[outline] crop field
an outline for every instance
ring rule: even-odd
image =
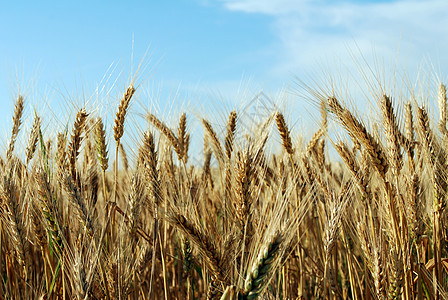
[[[227,121],[221,122],[206,115],[198,116],[187,112],[169,116],[148,111],[143,113],[145,122],[133,139],[128,138],[138,85],[128,84],[114,104],[112,121],[107,124],[99,111],[82,106],[71,112],[64,129],[55,135],[44,116],[27,110],[27,97],[20,95],[15,99],[10,131],[0,161],[0,299],[363,299],[443,299],[448,297],[448,221],[447,217],[448,161],[447,97],[445,85],[438,82],[436,88],[423,94],[409,89],[400,98],[385,88],[376,88],[369,100],[376,107],[368,116],[358,110],[342,91],[304,86],[316,110],[314,130],[305,134],[296,129],[284,109],[271,110],[261,121],[246,120],[238,109],[220,112]],[[192,149],[199,150],[200,158],[193,162],[190,156]],[[193,122],[202,130],[191,130]]]

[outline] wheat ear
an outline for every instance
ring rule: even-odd
[[[189,134],[187,132],[187,121],[186,114],[182,113],[179,121],[178,134],[178,140],[180,147],[182,150],[181,156],[178,155],[178,157],[179,161],[183,161],[186,163],[188,159],[189,140],[190,138]]]
[[[406,136],[405,134],[406,140],[406,149],[408,156],[409,165],[411,170],[415,170],[414,155],[414,149],[415,145],[414,136],[414,127],[413,120],[412,107],[411,102],[408,102],[405,106],[405,120]]]
[[[106,176],[105,172],[108,168],[108,154],[106,140],[106,135],[103,123],[101,118],[97,118],[95,128],[95,137],[97,152],[97,157],[99,161],[102,172],[102,180],[103,198],[106,202],[107,200]]]
[[[241,298],[246,300],[256,299],[262,294],[264,290],[267,286],[269,282],[270,276],[276,265],[281,243],[282,243],[283,237],[281,233],[277,233],[272,236],[270,240],[264,248],[260,251],[258,256],[246,278],[245,281],[244,291],[242,293]]]
[[[286,124],[284,117],[282,113],[278,112],[276,115],[277,128],[278,128],[282,141],[284,148],[286,151],[290,156],[294,154],[294,150],[292,145],[290,133]]]
[[[55,247],[57,254],[61,257],[64,246],[63,242],[63,238],[57,217],[59,214],[55,205],[53,197],[53,192],[46,172],[42,168],[38,168],[34,174],[35,181],[36,183],[40,207],[43,216],[46,222],[46,229],[47,227],[49,237]]]
[[[210,238],[202,233],[196,226],[189,221],[181,214],[177,212],[173,211],[168,217],[168,221],[182,231],[186,236],[193,243],[197,246],[200,253],[203,257],[207,264],[206,264],[211,273],[213,277],[222,282],[225,278],[225,275],[221,261],[221,256],[218,251],[218,250]]]
[[[116,142],[114,170],[114,203],[117,199],[117,192],[118,170],[118,156],[120,141],[124,133],[124,125],[125,119],[132,97],[135,92],[135,87],[131,84],[127,89],[121,101],[117,111],[113,129],[114,131],[114,138]]]
[[[370,199],[370,190],[366,181],[367,179],[365,175],[360,168],[353,154],[344,142],[335,143],[335,147],[338,153],[341,157],[346,165],[354,180],[361,194],[362,199],[366,199],[366,200]]]
[[[93,223],[87,209],[85,201],[81,195],[79,190],[74,183],[70,175],[65,175],[64,177],[63,186],[66,192],[69,196],[69,199],[75,208],[77,213],[78,218],[89,236],[92,237],[94,233]]]
[[[25,153],[26,157],[26,164],[28,165],[31,159],[32,159],[36,149],[40,131],[41,121],[40,117],[36,114],[33,123],[31,131]]]
[[[143,183],[138,172],[133,175],[131,182],[131,189],[128,197],[129,213],[129,227],[130,237],[135,241],[136,236],[136,231],[138,224],[139,217],[141,213],[143,204],[144,194]]]
[[[13,125],[11,138],[6,155],[7,156],[7,160],[10,161],[12,157],[17,136],[19,132],[21,123],[22,123],[21,119],[23,114],[24,106],[24,100],[23,96],[19,95],[17,100],[15,104],[15,108],[13,118]]]
[[[392,250],[391,253],[392,262],[390,278],[390,282],[388,294],[388,298],[391,299],[400,299],[400,296],[402,292],[403,280],[403,264],[402,259],[399,254]]]
[[[385,128],[385,134],[387,139],[389,150],[390,162],[392,162],[393,167],[393,171],[397,177],[400,172],[402,165],[402,160],[401,145],[404,141],[404,137],[400,131],[397,122],[391,100],[388,96],[384,95],[381,99],[380,105],[383,116]]]
[[[178,156],[179,157],[183,157],[183,150],[181,144],[180,144],[178,139],[170,128],[156,117],[152,114],[150,113],[149,112],[148,117],[149,122],[153,124],[169,141],[174,149],[174,150]]]
[[[338,118],[341,123],[347,131],[353,140],[353,141],[358,142],[364,146],[371,159],[373,164],[381,177],[384,179],[389,166],[388,161],[381,146],[367,130],[362,123],[357,120],[350,111],[342,107],[338,100],[333,97],[328,100],[328,104],[332,111]]]
[[[227,127],[227,131],[225,141],[225,150],[227,158],[230,160],[232,155],[234,139],[235,135],[237,119],[237,115],[235,111],[232,111],[229,116]]]
[[[146,181],[146,185],[148,194],[152,199],[152,200],[155,205],[153,233],[154,231],[153,244],[153,251],[156,252],[159,232],[158,217],[159,219],[158,213],[159,205],[161,202],[162,197],[161,190],[161,185],[159,177],[158,160],[154,138],[153,134],[149,130],[144,133],[143,140],[143,144],[141,147],[141,160],[144,167],[144,173]],[[152,259],[150,281],[150,290],[152,290],[153,278],[155,267],[155,259],[156,255],[152,255]]]
[[[161,192],[158,165],[158,158],[153,134],[149,131],[146,131],[144,134],[142,150],[143,156],[143,160],[145,171],[145,175],[147,186],[148,193],[152,199],[155,205],[159,205],[162,199],[161,196]]]
[[[225,155],[222,149],[221,143],[220,143],[216,133],[213,128],[211,124],[206,120],[202,118],[202,123],[205,130],[208,136],[211,140],[211,147],[216,158],[220,166],[223,166],[225,162]]]
[[[432,178],[434,187],[433,208],[434,213],[433,222],[433,240],[434,262],[433,277],[435,298],[439,299],[439,290],[437,286],[442,274],[441,265],[441,252],[442,248],[441,243],[442,238],[441,227],[441,215],[446,205],[445,201],[445,197],[447,190],[447,183],[443,176],[446,169],[446,156],[445,152],[438,143],[430,127],[428,116],[424,107],[419,107],[417,110],[417,116],[419,125],[419,129],[424,149],[429,162],[432,168]]]
[[[447,121],[447,98],[446,87],[442,82],[439,87],[438,96],[438,102],[440,114],[439,121],[439,127],[441,132],[446,135],[447,133],[447,129],[446,125]]]
[[[97,155],[101,168],[104,173],[108,168],[108,154],[106,140],[106,135],[103,123],[101,118],[97,118],[96,122],[95,131],[95,137],[97,149]]]
[[[117,111],[114,126],[114,138],[117,143],[118,144],[124,132],[124,125],[125,119],[131,99],[135,92],[135,88],[131,84],[127,89],[121,101]]]
[[[244,153],[238,152],[238,160],[237,167],[236,178],[238,201],[236,208],[236,212],[242,228],[243,229],[249,221],[251,206],[252,202],[251,193],[251,182],[253,178],[253,162],[252,155],[249,149],[245,149]]]
[[[21,267],[23,267],[26,273],[27,242],[26,233],[23,218],[23,203],[19,203],[24,199],[20,199],[22,193],[15,184],[14,179],[6,178],[6,176],[2,176],[1,180],[2,180],[0,188],[0,195],[1,215],[0,219],[4,224],[4,229],[9,233],[11,242],[14,248],[17,261]]]
[[[74,182],[77,182],[76,165],[76,160],[79,154],[79,150],[81,145],[82,139],[82,134],[86,121],[88,115],[84,108],[77,113],[76,118],[73,129],[73,132],[71,136],[71,140],[69,146],[69,162],[70,172]]]

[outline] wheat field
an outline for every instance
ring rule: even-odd
[[[314,93],[314,103],[320,108],[314,132],[303,135],[292,128],[284,111],[274,110],[260,123],[241,125],[241,111],[235,110],[226,113],[227,123],[214,123],[205,115],[198,117],[183,112],[169,120],[148,111],[144,116],[147,125],[130,147],[138,150],[136,155],[129,155],[123,146],[136,89],[131,83],[116,101],[115,118],[110,130],[96,112],[83,108],[73,112],[74,120],[66,120],[69,125],[52,139],[47,127],[42,126],[45,118],[34,112],[31,129],[24,133],[24,110],[27,99],[21,95],[15,100],[11,134],[1,159],[0,202],[1,223],[0,236],[0,299],[382,299],[442,299],[448,296],[448,253],[447,248],[448,228],[446,206],[448,158],[447,98],[445,85],[440,84],[432,99],[397,99],[382,91],[372,101],[377,104],[379,127],[364,118],[342,97],[334,93]],[[202,149],[199,164],[188,159],[191,148]],[[439,115],[433,117],[425,106],[430,100],[438,104]],[[203,130],[202,136],[192,138],[191,122],[197,122]],[[300,143],[300,135],[312,137]]]

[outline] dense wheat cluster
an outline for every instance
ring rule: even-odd
[[[441,299],[447,296],[448,283],[447,218],[446,206],[448,157],[447,100],[445,85],[441,85],[438,94],[440,117],[435,121],[424,106],[428,99],[395,99],[383,92],[375,101],[381,115],[375,116],[382,126],[369,126],[338,94],[314,93],[315,101],[322,108],[315,132],[304,134],[293,129],[282,111],[274,110],[262,122],[242,125],[239,110],[229,112],[227,124],[213,122],[204,115],[199,118],[183,113],[170,119],[150,112],[145,113],[146,125],[135,144],[125,147],[128,121],[136,89],[131,84],[116,101],[115,119],[110,130],[97,112],[82,108],[73,113],[74,119],[53,139],[42,123],[45,118],[35,113],[28,133],[21,126],[27,99],[21,96],[16,99],[12,123],[12,133],[0,162],[0,210],[1,216],[0,245],[0,299],[331,299]],[[191,148],[201,149],[202,159],[197,163],[188,159]],[[201,125],[202,131],[190,132],[192,121]],[[193,145],[193,135],[200,135],[200,145]],[[300,136],[312,136],[304,143],[298,142]],[[137,149],[134,156],[125,151],[130,148]],[[175,126],[168,123],[177,118]]]

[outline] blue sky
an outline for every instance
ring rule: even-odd
[[[184,101],[195,107],[200,107],[215,97],[228,108],[237,105],[242,99],[241,87],[246,91],[245,96],[250,98],[262,89],[274,99],[282,89],[294,84],[294,77],[306,79],[311,75],[320,75],[341,63],[350,67],[363,54],[368,62],[374,56],[387,64],[397,61],[413,76],[423,67],[442,74],[447,68],[448,2],[444,0],[413,1],[409,0],[394,1],[258,0],[136,1],[1,1],[0,8],[0,110],[3,122],[0,126],[0,132],[7,135],[11,116],[13,99],[20,85],[28,100],[28,117],[35,107],[41,115],[47,113],[46,105],[52,107],[52,116],[57,117],[60,111],[70,111],[70,107],[89,104],[97,86],[104,84],[115,87],[114,95],[119,95],[129,81],[131,68],[134,72],[147,50],[149,54],[144,63],[148,67],[139,73],[142,101],[162,102],[169,98],[164,95],[181,94]],[[118,100],[108,99],[107,110],[114,111]],[[155,88],[160,97],[145,100]],[[151,103],[151,105],[165,107],[164,103]],[[294,107],[301,107],[299,98]]]

